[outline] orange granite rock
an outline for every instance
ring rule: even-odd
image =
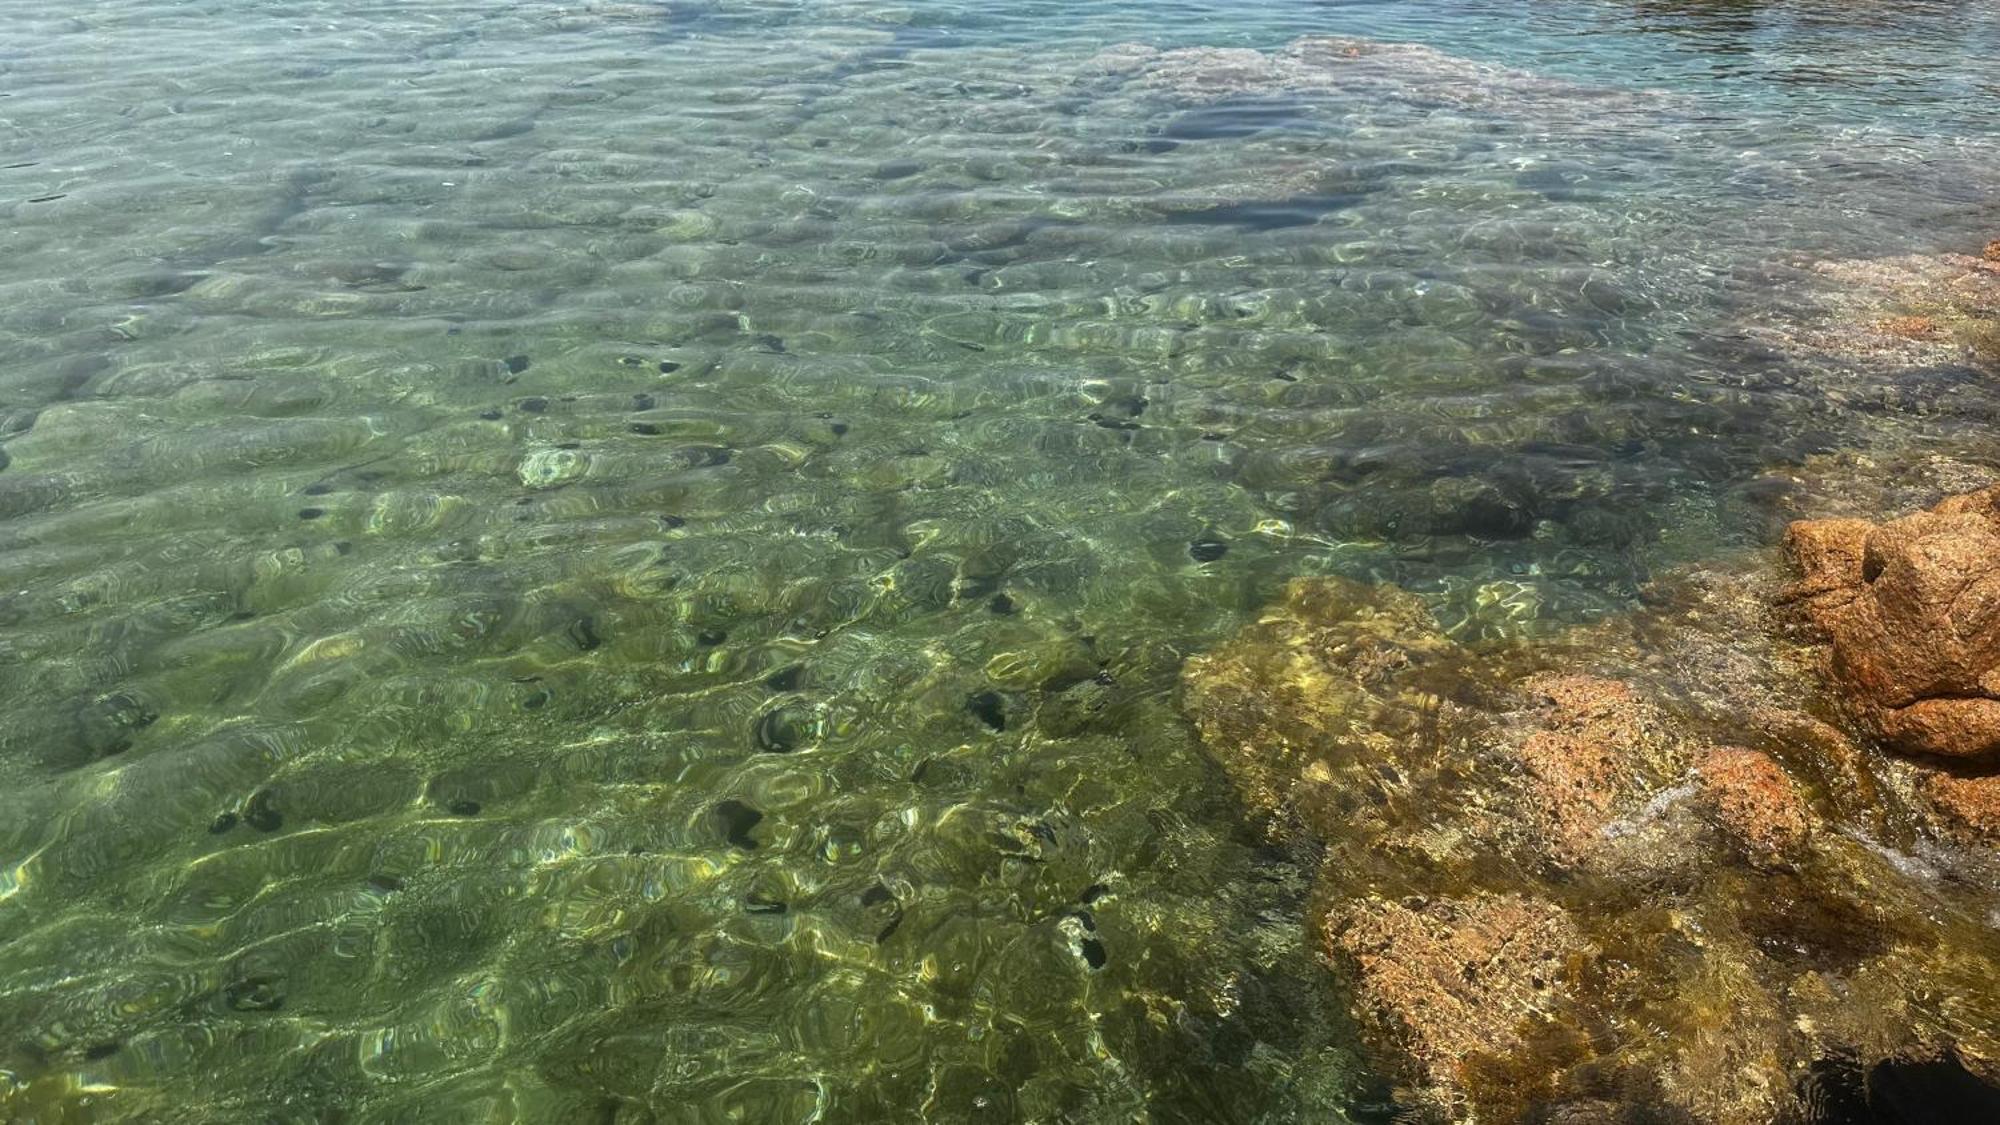
[[[1796,599],[1817,599],[1824,595],[1836,595],[1828,601],[1807,607],[1812,608],[1844,603],[1851,599],[1862,583],[1863,561],[1867,538],[1877,525],[1861,519],[1826,519],[1793,522],[1786,533],[1785,549],[1802,573],[1802,578],[1789,589],[1787,596]]]
[[[1802,575],[1792,594],[1830,643],[1826,673],[1862,724],[1891,747],[1905,752],[1964,758],[2000,754],[2000,487],[1943,500],[1934,508],[1876,526],[1850,520],[1796,522],[1788,532],[1785,546]]]
[[[1800,1077],[1824,1059],[1967,1058],[1985,1082],[2000,1054],[2000,995],[1985,987],[2000,971],[1978,879],[1938,879],[1939,870],[1976,875],[2000,829],[2000,785],[1885,756],[1813,714],[1827,702],[1810,689],[1812,649],[1770,628],[1774,580],[1739,598],[1654,602],[1621,624],[1591,623],[1552,637],[1488,648],[1454,643],[1408,593],[1333,579],[1300,579],[1232,640],[1184,666],[1180,704],[1267,834],[1311,842],[1318,868],[1310,922],[1364,1033],[1365,1047],[1414,1120],[1449,1122],[1664,1120],[1699,1125],[1755,1125],[1816,1119]],[[1805,576],[1790,592],[1829,628],[1846,632],[1908,606],[1937,609],[1940,648],[1977,635],[1964,598],[1941,605],[1900,568],[1958,563],[1914,530],[1853,521],[1798,525],[1790,539]],[[1935,520],[1979,523],[1994,504],[1975,497],[1936,506]],[[1936,828],[1920,861],[1898,849],[1912,827]]]
[[[1551,1018],[1578,967],[1596,952],[1565,911],[1549,902],[1516,895],[1481,895],[1468,898],[1408,902],[1360,901],[1326,919],[1323,937],[1330,954],[1356,964],[1358,1004],[1378,1032],[1399,1043],[1429,1082],[1444,1088],[1462,1088],[1480,1060],[1500,1060],[1527,1050],[1536,1038],[1534,1023]]]
[[[1626,683],[1598,677],[1571,675],[1543,675],[1525,681],[1521,691],[1536,703],[1539,726],[1520,743],[1518,753],[1534,778],[1537,800],[1534,811],[1555,857],[1572,862],[1586,856],[1603,839],[1608,825],[1643,795],[1646,776],[1666,772],[1650,768],[1673,756],[1673,747],[1658,712]]]
[[[1701,788],[1725,828],[1754,853],[1767,858],[1791,851],[1804,842],[1811,829],[1811,815],[1797,786],[1770,755],[1744,748],[1722,747],[1709,750],[1697,762]]]
[[[1967,834],[2000,842],[2000,776],[1960,776],[1939,772],[1924,779],[1923,790],[1932,802],[1954,825]]]

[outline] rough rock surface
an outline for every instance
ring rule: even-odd
[[[1324,940],[1329,950],[1354,961],[1359,1006],[1386,1037],[1396,1040],[1436,1086],[1465,1086],[1483,1064],[1513,1062],[1546,1037],[1554,1011],[1563,1004],[1579,969],[1597,953],[1563,909],[1545,901],[1514,895],[1483,895],[1403,903],[1363,900],[1324,920]]]
[[[1944,773],[1933,773],[1924,779],[1924,790],[1933,803],[1944,813],[1953,827],[1968,835],[1989,841],[2000,842],[2000,776],[1960,776]]]
[[[1905,752],[1973,759],[2000,754],[2000,487],[1948,499],[1934,508],[1879,525],[1853,520],[1804,521],[1791,526],[1785,548],[1802,575],[1791,595],[1830,643],[1826,673],[1846,699],[1858,722],[1891,747]]]
[[[1786,638],[1769,611],[1781,587],[1768,561],[1654,590],[1645,610],[1552,637],[1490,649],[1452,643],[1407,593],[1334,579],[1301,579],[1237,638],[1185,666],[1181,702],[1208,750],[1272,833],[1323,846],[1313,923],[1384,1069],[1401,1080],[1398,1098],[1420,1121],[1651,1120],[1730,1125],[1806,1120],[1800,1091],[1825,1059],[1934,1059],[1950,1051],[1986,1082],[2000,1076],[2000,870],[1989,849],[2000,782],[1946,774],[1872,751],[1821,719],[1811,649]],[[1803,538],[1835,575],[1869,571],[1868,522]],[[1842,582],[1821,582],[1813,596],[1841,597]]]
[[[1535,705],[1536,721],[1520,744],[1519,754],[1535,779],[1535,813],[1555,857],[1564,861],[1582,860],[1605,839],[1609,827],[1673,771],[1681,754],[1655,709],[1627,684],[1596,676],[1544,675],[1528,679],[1520,689]]]
[[[1710,749],[1697,763],[1703,791],[1724,827],[1760,859],[1778,857],[1796,850],[1804,843],[1812,828],[1811,814],[1797,787],[1774,759],[1761,752],[1735,746]]]

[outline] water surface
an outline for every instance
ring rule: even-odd
[[[1514,637],[1619,610],[1658,569],[1768,540],[1761,475],[1828,448],[1981,451],[2000,403],[1979,387],[1860,413],[1829,392],[1861,376],[1745,340],[1811,297],[1802,260],[1962,248],[1994,227],[2000,19],[1987,6],[1561,2],[1176,4],[398,3],[111,0],[0,11],[0,837],[0,1116],[22,1121],[1291,1121],[1388,1112],[1300,925],[1309,866],[1263,847],[1172,707],[1179,662],[1235,630],[1292,575],[1329,572],[1402,583],[1462,639]],[[1220,67],[1206,47],[1259,52],[1257,65]],[[1360,36],[1353,57],[1300,36]]]

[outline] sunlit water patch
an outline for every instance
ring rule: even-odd
[[[1381,1109],[1330,983],[1303,947],[1300,870],[1257,844],[1169,698],[1182,660],[1233,631],[1291,575],[1332,572],[1402,583],[1459,638],[1514,636],[1622,608],[1656,569],[1764,537],[1756,475],[1829,447],[1974,448],[1994,418],[1983,390],[1856,416],[1827,397],[1855,374],[1773,355],[1743,337],[1813,282],[1790,258],[1930,248],[1976,229],[2000,172],[1982,88],[1993,20],[1916,10],[1896,34],[1779,5],[1727,21],[1612,5],[1146,7],[751,4],[170,4],[134,1],[0,14],[0,547],[0,1107],[23,1120],[1275,1120]],[[1801,69],[1831,43],[1871,52]]]

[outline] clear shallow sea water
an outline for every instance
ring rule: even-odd
[[[26,1121],[1283,1121],[1380,1115],[1382,1097],[1301,930],[1308,868],[1262,847],[1172,707],[1179,661],[1237,629],[1289,576],[1332,572],[1405,584],[1462,638],[1518,636],[1620,609],[1655,570],[1767,540],[1757,477],[1825,449],[1919,448],[1989,457],[1994,404],[1975,390],[1864,413],[1842,403],[1846,373],[1744,343],[1744,326],[1794,314],[1813,283],[1797,261],[1957,248],[1992,235],[2000,176],[1999,17],[1989,5],[1533,3],[1015,4],[127,3],[0,9],[0,1067],[0,1119]],[[1302,35],[1356,36],[1435,49],[1329,55],[1216,83],[1120,46],[1249,48],[1279,60]]]

